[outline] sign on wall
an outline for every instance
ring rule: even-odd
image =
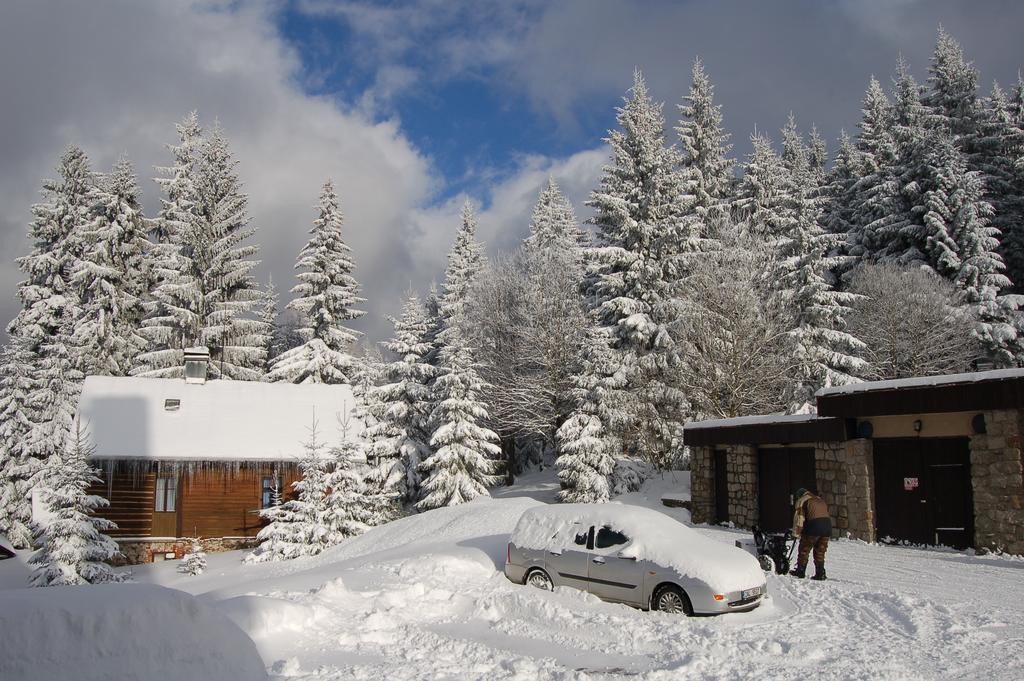
[[[919,478],[915,477],[904,477],[904,491],[913,491],[919,487]]]

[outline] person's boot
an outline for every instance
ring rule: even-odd
[[[791,571],[790,575],[801,579],[805,577],[806,566],[799,565]]]
[[[826,574],[824,563],[815,563],[815,574],[811,579],[818,581],[824,581],[827,579]]]

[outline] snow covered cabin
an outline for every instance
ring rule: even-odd
[[[684,428],[684,441],[692,450],[692,509],[694,522],[732,522],[741,527],[759,526],[770,531],[782,531],[791,525],[793,491],[800,486],[818,492],[829,504],[836,536],[850,535],[868,541],[893,541],[1001,550],[1024,555],[1024,460],[1021,453],[1024,434],[1024,368],[864,383],[818,391],[816,415],[744,417],[691,423]]]
[[[361,426],[353,415],[354,398],[348,385],[266,383],[220,380],[113,377],[87,377],[79,403],[79,417],[95,449],[91,458],[105,479],[92,491],[111,501],[103,515],[118,524],[119,530],[110,532],[131,564],[181,556],[189,549],[184,537],[202,537],[207,550],[227,550],[251,546],[263,524],[258,512],[272,503],[276,493],[291,499],[291,483],[298,478],[297,465],[316,418],[318,439],[328,447],[361,435]]]

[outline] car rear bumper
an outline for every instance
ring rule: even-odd
[[[525,568],[511,563],[506,563],[504,570],[505,576],[511,581],[517,584],[521,584],[524,582],[525,574]]]

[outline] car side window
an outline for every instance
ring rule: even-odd
[[[599,529],[596,536],[595,548],[600,549],[610,548],[626,544],[629,540],[627,536],[606,526]]]
[[[575,535],[574,543],[579,546],[586,546],[588,541],[589,533],[589,529],[584,529],[586,530],[582,530]]]

